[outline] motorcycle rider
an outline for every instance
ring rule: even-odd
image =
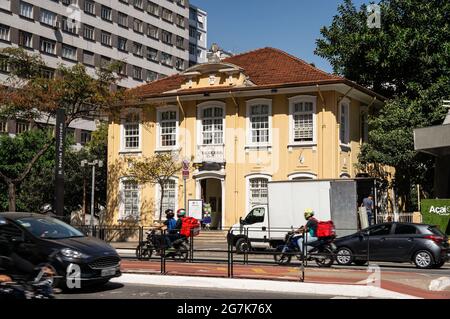
[[[307,208],[304,212],[304,217],[307,222],[304,226],[301,227],[296,231],[303,234],[303,236],[299,237],[297,241],[298,246],[301,253],[303,253],[304,249],[303,243],[305,243],[307,247],[307,252],[311,249],[308,245],[318,240],[317,233],[318,221],[314,217],[314,212],[311,208]]]
[[[16,248],[13,242],[7,238],[4,232],[2,232],[2,226],[8,225],[8,221],[0,216],[0,258],[0,266],[3,270],[3,274],[0,273],[0,283],[4,283],[13,282],[13,276],[18,275],[23,276],[29,279],[35,279],[33,278],[39,270],[42,274],[51,278],[54,274],[53,270],[45,266],[39,269],[33,264],[16,253]],[[49,294],[51,294],[51,287],[49,287]]]

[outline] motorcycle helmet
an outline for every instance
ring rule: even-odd
[[[306,220],[312,217],[313,215],[314,217],[314,213],[313,209],[309,208],[307,208],[306,210],[305,208],[304,215],[304,216]]]
[[[185,217],[186,213],[185,209],[181,208],[182,209],[178,209],[177,212],[177,217]]]
[[[166,218],[169,219],[174,217],[174,213],[172,209],[167,209],[165,212]]]

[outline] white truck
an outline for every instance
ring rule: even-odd
[[[228,241],[234,245],[239,253],[254,248],[274,248],[283,243],[286,233],[292,229],[296,229],[305,224],[304,210],[311,207],[314,211],[316,219],[324,221],[333,220],[336,228],[337,235],[341,236],[357,232],[357,203],[358,199],[357,192],[357,181],[350,179],[342,179],[338,180],[312,180],[268,182],[268,205],[255,206],[251,208],[244,218],[240,218],[240,223],[233,225],[228,236]]]

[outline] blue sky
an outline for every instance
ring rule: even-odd
[[[301,58],[308,62],[313,62],[318,67],[328,72],[332,71],[330,63],[314,54],[316,39],[320,37],[320,30],[322,26],[331,24],[332,18],[336,14],[338,5],[344,0],[191,0],[192,3],[208,12],[208,46],[215,42],[225,49],[237,53],[268,46],[278,48]],[[352,0],[358,8],[363,3],[369,3],[369,0]]]

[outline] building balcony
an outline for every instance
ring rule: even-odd
[[[225,145],[199,145],[196,149],[196,153],[195,162],[198,163],[210,162],[221,163],[225,163]]]

